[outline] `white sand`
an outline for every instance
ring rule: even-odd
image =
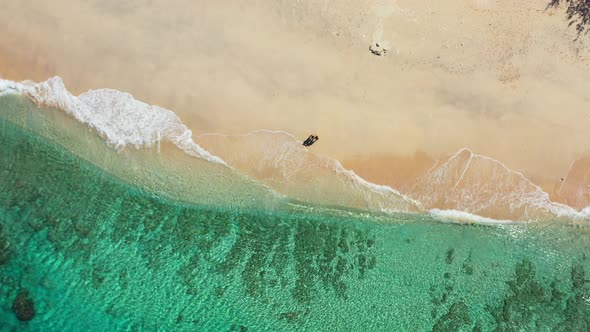
[[[174,110],[196,132],[242,133],[261,128],[288,131],[304,138],[312,131],[321,137],[314,150],[343,160],[385,155],[402,156],[422,151],[436,159],[464,147],[501,161],[513,170],[551,182],[565,176],[573,160],[590,152],[588,133],[590,126],[590,55],[587,38],[574,42],[574,29],[568,29],[562,11],[544,11],[547,1],[423,0],[383,1],[363,0],[251,1],[247,4],[234,1],[132,1],[98,0],[90,1],[58,0],[49,2],[1,0],[0,27],[3,32],[0,41],[0,76],[13,80],[32,79],[38,81],[60,74],[71,91],[78,93],[91,88],[109,87],[132,93],[137,99]],[[374,56],[368,49],[374,41],[390,49],[384,57]]]

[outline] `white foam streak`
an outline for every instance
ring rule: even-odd
[[[471,162],[473,159],[474,155],[473,152],[470,156],[468,161],[464,167],[461,175],[453,187],[451,191],[452,192],[454,192],[456,188],[463,178],[468,169]],[[459,153],[463,151],[461,150],[460,150]]]
[[[463,211],[474,214],[481,214],[490,217],[501,216],[496,219],[535,220],[550,218],[563,218],[578,219],[582,217],[579,213],[569,206],[557,203],[551,201],[549,195],[522,174],[511,170],[502,163],[492,158],[476,154],[465,147],[453,155],[445,162],[430,170],[426,176],[419,180],[412,190],[418,199],[429,208]]]
[[[226,162],[209,151],[223,157],[231,166],[269,185],[275,190],[286,192],[293,197],[314,202],[347,205],[364,208],[378,209],[387,212],[409,211],[418,212],[428,209],[431,216],[444,221],[490,224],[502,224],[517,220],[537,220],[555,217],[586,221],[590,220],[590,206],[579,212],[567,205],[552,202],[548,194],[521,173],[513,171],[497,160],[476,154],[464,147],[445,161],[438,162],[420,179],[414,184],[411,193],[416,200],[388,186],[372,183],[357,175],[354,171],[345,169],[338,160],[313,153],[310,149],[303,147],[296,137],[284,131],[259,130],[242,135],[204,134],[199,137],[199,141],[208,151],[193,141],[192,133],[172,111],[135,100],[130,94],[110,89],[90,90],[76,97],[67,91],[61,78],[54,77],[38,84],[30,81],[17,82],[0,79],[0,95],[11,94],[25,95],[40,106],[57,108],[92,128],[113,148],[121,150],[127,147],[142,148],[159,147],[160,141],[169,141],[186,153],[191,156],[227,166]]]
[[[495,159],[485,156],[474,154],[472,155],[500,165],[505,171],[514,174],[531,186],[535,188],[535,192],[534,199],[529,198],[529,202],[534,206],[540,209],[544,209],[550,213],[558,217],[573,218],[584,217],[574,209],[569,206],[551,201],[548,193],[546,192],[539,186],[534,183],[523,174],[519,172],[511,170],[503,163]]]
[[[225,165],[224,161],[205,150],[192,140],[192,132],[185,126],[174,112],[157,106],[151,106],[136,100],[130,94],[110,89],[91,90],[76,97],[67,91],[61,77],[54,77],[44,82],[38,83],[27,81],[18,83],[6,80],[0,80],[0,94],[16,93],[26,95],[40,106],[52,107],[63,111],[70,115],[80,122],[92,128],[112,146],[118,151],[130,145],[138,149],[158,145],[162,140],[166,139],[191,156],[204,159],[208,161]]]
[[[413,199],[388,186],[374,184],[358,176],[354,171],[345,169],[338,160],[314,153],[309,149],[301,145],[300,141],[291,134],[283,131],[257,130],[247,134],[240,135],[205,134],[198,137],[199,142],[209,150],[222,157],[232,166],[260,180],[270,183],[272,187],[279,188],[294,195],[300,199],[316,202],[334,200],[323,193],[333,192],[336,187],[341,191],[337,194],[344,202],[348,196],[348,202],[355,206],[364,206],[378,209],[386,212],[413,211],[421,210],[419,203]]]
[[[510,220],[502,220],[484,217],[474,214],[463,211],[453,210],[449,210],[433,209],[428,212],[433,218],[437,219],[442,222],[449,222],[453,223],[470,224],[514,224],[514,221]]]

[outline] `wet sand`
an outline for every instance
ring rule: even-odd
[[[367,180],[376,183],[387,185],[407,193],[419,177],[423,176],[436,164],[436,160],[422,152],[418,152],[413,155],[403,156],[382,155],[366,156],[360,156],[342,161],[344,168],[353,169],[358,175]]]
[[[313,131],[321,137],[313,150],[340,159],[367,179],[399,186],[425,169],[427,163],[402,161],[420,151],[433,160],[465,147],[503,162],[508,167],[553,187],[554,180],[565,176],[573,160],[590,153],[590,143],[587,139],[590,80],[588,38],[574,42],[575,35],[559,10],[545,11],[546,1],[534,1],[526,5],[507,1],[354,1],[338,0],[296,3],[285,1],[252,3],[247,6],[227,1],[124,2],[108,1],[79,2],[60,0],[47,4],[34,1],[2,2],[0,25],[4,32],[0,45],[0,76],[16,80],[31,79],[39,81],[56,74],[62,77],[71,91],[77,93],[93,88],[108,87],[130,92],[138,99],[174,110],[196,133],[217,132],[236,134],[263,128],[288,131],[303,138]],[[374,56],[368,49],[373,41],[390,48],[386,56]]]

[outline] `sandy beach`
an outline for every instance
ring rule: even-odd
[[[258,129],[283,130],[304,138],[312,132],[321,136],[313,151],[337,158],[346,166],[374,182],[402,187],[428,169],[434,162],[466,147],[479,154],[502,161],[507,167],[533,178],[549,192],[565,177],[573,161],[590,153],[590,141],[586,140],[590,102],[590,54],[587,37],[575,40],[575,29],[568,29],[562,9],[546,10],[547,1],[532,1],[526,4],[509,1],[358,1],[336,0],[314,2],[258,1],[245,5],[227,1],[153,1],[146,3],[139,1],[100,1],[80,2],[60,0],[45,4],[36,1],[2,2],[0,26],[4,32],[0,45],[0,76],[9,79],[42,81],[53,75],[62,76],[69,90],[75,93],[106,87],[130,92],[138,99],[174,110],[195,133],[213,132],[239,134]],[[368,47],[377,43],[388,50],[384,56],[374,55]]]
[[[84,0],[0,0],[0,270],[0,330],[13,331],[540,331],[590,331],[590,55],[590,20],[578,27],[576,14],[590,19],[590,0],[250,0]],[[314,144],[303,141],[312,134],[320,137]]]

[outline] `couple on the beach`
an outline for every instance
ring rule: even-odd
[[[318,136],[314,136],[313,134],[309,136],[303,143],[304,146],[310,146],[316,142],[319,138]]]

